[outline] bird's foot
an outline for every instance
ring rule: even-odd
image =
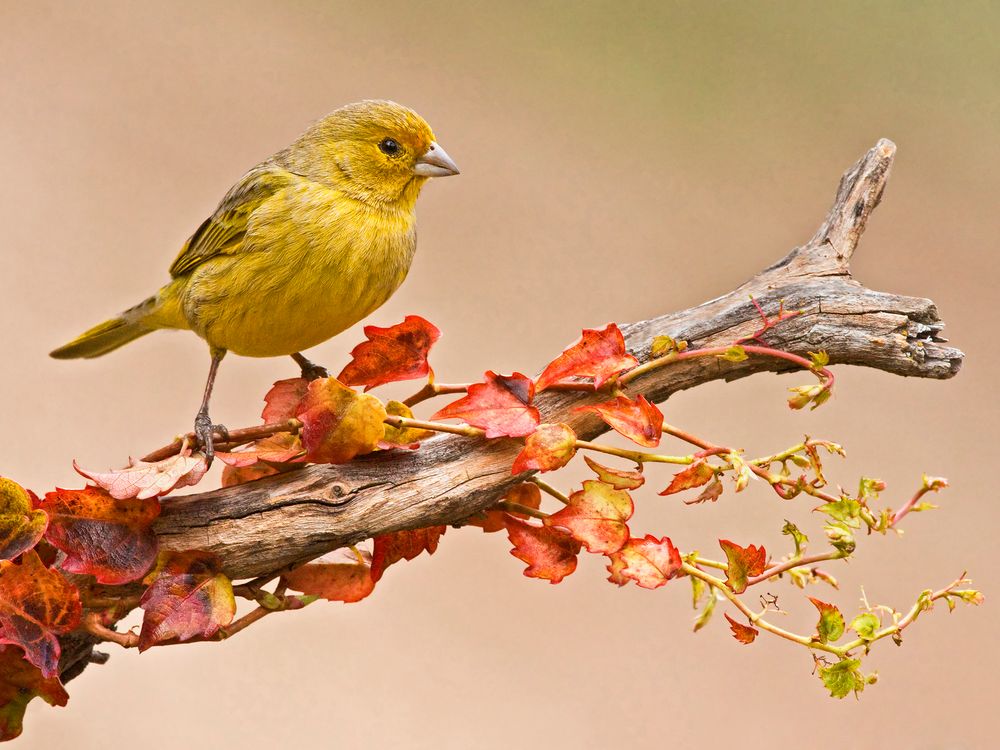
[[[319,379],[325,379],[330,377],[328,370],[324,367],[312,362],[300,354],[297,354],[292,357],[300,366],[301,372],[301,377],[310,382]]]
[[[199,412],[195,419],[194,430],[196,441],[200,445],[205,456],[207,468],[211,466],[215,454],[214,445],[216,434],[220,437],[222,442],[229,442],[229,430],[223,425],[213,424],[208,412]]]

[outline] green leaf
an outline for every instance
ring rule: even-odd
[[[832,546],[839,551],[846,557],[854,552],[856,545],[852,531],[846,523],[835,521],[823,527]]]
[[[651,345],[651,358],[657,358],[662,357],[672,353],[684,351],[689,346],[687,342],[682,340],[678,341],[669,336],[663,335],[655,336]]]
[[[850,628],[856,632],[860,638],[866,641],[871,641],[881,626],[880,618],[872,612],[865,612],[855,617],[850,624]]]
[[[783,535],[788,535],[792,537],[795,547],[795,557],[799,557],[805,549],[808,538],[795,524],[786,519],[782,531]]]
[[[705,626],[710,620],[714,611],[718,598],[714,590],[712,588],[709,592],[708,599],[704,608],[696,618],[693,627],[693,631],[697,632]]]
[[[856,694],[862,692],[868,680],[861,674],[859,669],[861,662],[857,659],[844,658],[835,664],[819,667],[819,676],[826,688],[830,690],[831,696],[840,699],[844,698],[852,691]]]
[[[825,368],[829,363],[829,354],[825,351],[821,350],[818,352],[808,352],[810,360],[812,361],[814,367],[819,368]]]
[[[886,485],[882,480],[872,478],[862,477],[859,483],[858,501],[865,502],[869,500],[878,498],[879,492],[885,489]]]
[[[827,503],[817,508],[818,511],[827,515],[836,521],[842,522],[853,528],[858,528],[860,524],[861,503],[857,500],[848,496],[842,496],[838,501]]]
[[[739,362],[744,361],[749,358],[743,346],[733,345],[728,348],[723,354],[717,355],[722,359],[733,362]]]
[[[845,629],[845,622],[840,610],[834,605],[809,596],[810,600],[821,614],[817,624],[817,635],[813,638],[823,643],[835,642],[843,636]]]

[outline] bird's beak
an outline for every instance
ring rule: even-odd
[[[414,175],[426,177],[440,177],[460,174],[458,167],[441,146],[435,142],[431,142],[429,149],[421,156],[417,160],[413,170]]]

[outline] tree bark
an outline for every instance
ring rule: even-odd
[[[511,486],[527,475],[511,476],[511,466],[522,442],[509,439],[488,440],[441,434],[423,443],[419,450],[379,452],[343,465],[316,465],[246,484],[165,500],[155,529],[163,549],[207,549],[219,555],[230,578],[252,578],[383,533],[456,522],[495,504]],[[894,143],[882,139],[845,173],[828,216],[812,238],[732,292],[693,308],[622,326],[628,350],[643,363],[649,360],[651,338],[662,333],[689,342],[689,348],[716,347],[753,334],[762,324],[751,297],[773,316],[781,305],[803,313],[766,332],[767,345],[799,354],[825,349],[832,364],[853,364],[901,375],[943,379],[956,375],[962,363],[962,352],[944,345],[937,309],[930,300],[868,290],[850,276],[849,263],[868,220],[881,198],[895,153]],[[733,380],[756,372],[795,369],[789,362],[758,356],[736,363],[712,357],[680,362],[652,371],[629,384],[629,392],[659,403],[678,391],[718,379]],[[566,422],[586,441],[608,429],[600,418],[576,411],[577,407],[607,399],[607,393],[545,391],[535,400],[545,422]],[[64,672],[68,674],[90,655],[86,639],[64,655]]]

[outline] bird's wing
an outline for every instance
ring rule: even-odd
[[[183,276],[210,258],[239,251],[246,233],[249,220],[253,213],[278,192],[306,178],[273,164],[265,163],[253,169],[231,188],[212,215],[204,221],[187,241],[170,267],[171,278]]]

